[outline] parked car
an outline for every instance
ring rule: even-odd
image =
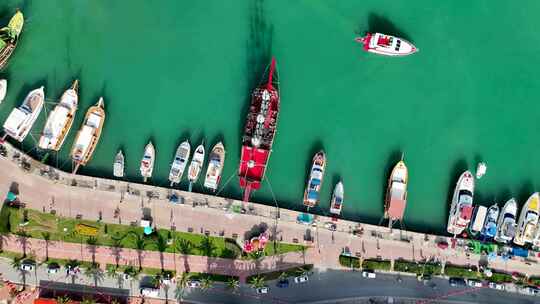
[[[538,287],[534,286],[526,286],[522,288],[521,288],[520,292],[524,294],[531,295],[538,295],[540,293],[540,289]]]
[[[24,271],[28,271],[29,272],[34,270],[34,265],[30,263],[24,263],[24,262],[20,265],[20,269]]]
[[[50,274],[54,274],[58,273],[60,269],[60,265],[56,263],[51,263],[47,265],[47,273]]]
[[[490,282],[488,285],[489,288],[499,290],[505,290],[505,286],[503,284],[493,283],[495,282]]]
[[[308,281],[309,279],[307,275],[304,275],[296,277],[294,279],[295,284],[296,283],[303,283]]]
[[[187,281],[187,287],[194,288],[199,288],[201,286],[201,282],[197,280],[191,280]]]
[[[155,298],[159,296],[159,289],[155,288],[143,287],[144,288],[140,288],[140,294],[144,296],[149,297]]]
[[[362,276],[365,278],[372,278],[370,279],[376,278],[376,275],[374,271],[372,270],[366,270],[362,271]]]
[[[266,287],[261,287],[256,289],[256,292],[259,294],[267,294],[269,290],[269,288],[265,286]]]
[[[460,278],[456,278],[452,277],[454,278],[449,278],[449,284],[454,287],[462,286],[466,286],[467,285],[464,279]]]
[[[279,280],[276,285],[279,288],[287,288],[289,285],[289,280],[287,279],[281,279],[283,280]]]
[[[467,285],[471,287],[480,288],[478,287],[483,287],[483,283],[481,281],[473,279],[468,279],[467,281]]]

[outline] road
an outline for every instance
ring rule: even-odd
[[[445,279],[435,278],[427,285],[418,282],[415,277],[401,276],[402,281],[398,283],[396,275],[378,274],[377,279],[366,279],[362,277],[360,272],[333,270],[314,272],[307,283],[295,284],[291,279],[289,288],[275,288],[275,281],[268,282],[270,293],[262,296],[257,295],[249,285],[242,285],[235,295],[226,290],[224,284],[216,283],[210,290],[189,289],[185,291],[184,300],[191,302],[208,303],[319,303],[334,303],[340,300],[355,299],[354,303],[369,303],[369,297],[388,297],[426,299],[425,303],[458,303],[527,304],[540,303],[540,297],[535,297],[493,290],[486,288],[474,289],[467,287],[451,287]],[[44,267],[38,267],[36,271],[27,274],[27,283],[33,285],[43,281],[53,281],[67,283],[73,282],[71,277],[67,277],[64,269],[57,274],[48,275]],[[111,278],[104,275],[98,286],[128,289],[133,296],[139,296],[139,281],[135,280],[124,281],[117,278]],[[21,281],[20,273],[12,268],[7,260],[1,259],[0,264],[0,270],[4,278],[17,282]],[[75,283],[89,286],[93,285],[93,280],[81,274],[75,278]],[[169,288],[167,299],[174,299],[175,289],[174,285]],[[159,297],[166,298],[165,289],[161,288]]]

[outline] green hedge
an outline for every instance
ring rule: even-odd
[[[447,264],[445,267],[445,274],[451,277],[469,278],[476,279],[481,279],[482,277],[476,270],[474,266],[470,268],[471,270],[467,267],[462,266],[450,265]]]
[[[362,262],[362,267],[363,269],[376,270],[386,270],[386,271],[390,270],[391,266],[390,261],[388,260],[373,260],[367,259]]]
[[[339,262],[341,266],[352,268],[360,268],[360,265],[359,258],[340,255],[339,258]]]
[[[255,275],[249,276],[246,281],[249,282],[251,281],[253,277],[261,276],[262,277],[267,281],[271,280],[275,280],[279,278],[284,272],[287,277],[294,276],[296,276],[303,272],[308,272],[312,270],[313,269],[313,265],[312,264],[308,264],[308,265],[290,268],[285,270],[262,273]]]
[[[4,204],[1,209],[0,212],[0,233],[5,234],[5,233],[9,233],[11,231],[10,218],[10,212],[11,208],[10,208]]]
[[[402,261],[394,261],[394,270],[399,272],[403,272],[414,273],[418,275],[422,274],[429,275],[437,274],[441,274],[442,268],[439,264],[425,263],[420,262],[418,263],[407,261],[400,260]]]
[[[239,280],[239,277],[235,276],[231,276],[218,274],[200,273],[191,272],[190,275],[190,279],[196,280],[200,280],[206,278],[210,279],[211,281],[218,282],[227,282],[231,279]]]
[[[538,277],[531,277],[529,280],[530,283],[537,286],[540,285],[540,277],[536,276]],[[511,276],[510,277],[511,279]]]
[[[502,283],[511,282],[513,281],[512,276],[512,275],[506,273],[498,272],[493,272],[491,277],[486,278],[488,281],[498,283]]]

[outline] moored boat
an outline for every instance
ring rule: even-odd
[[[140,170],[141,176],[143,177],[143,181],[146,182],[148,178],[152,177],[155,160],[155,150],[154,146],[150,140],[149,142],[145,147],[143,157],[141,161]]]
[[[48,117],[38,144],[39,148],[47,150],[59,151],[72,126],[78,106],[78,80],[75,80],[69,89],[64,92],[58,103]]]
[[[497,233],[497,222],[499,214],[499,208],[497,204],[493,204],[493,205],[489,207],[485,221],[481,232],[481,236],[485,239],[491,239],[495,237]]]
[[[417,52],[418,50],[413,44],[402,38],[397,37],[380,33],[368,33],[362,37],[358,37],[354,40],[364,45],[363,46],[364,51],[386,56],[404,56],[413,54]]]
[[[539,193],[535,192],[530,196],[525,204],[522,208],[519,219],[517,224],[516,233],[513,242],[517,245],[523,246],[523,245],[532,243],[535,236],[538,224],[540,208],[540,201]]]
[[[209,155],[208,167],[207,170],[204,185],[206,188],[210,189],[215,192],[217,189],[221,180],[221,177],[224,164],[225,156],[225,151],[224,146],[221,141],[214,146]]]
[[[124,156],[122,150],[119,150],[115,157],[113,167],[113,175],[116,177],[124,177],[124,171],[125,161]]]
[[[5,79],[0,79],[0,104],[4,100],[7,93],[7,80]]]
[[[277,78],[276,60],[272,58],[268,74],[267,81],[260,84],[254,90],[251,97],[251,103],[246,120],[242,142],[240,161],[238,172],[240,186],[243,190],[243,200],[248,201],[252,190],[256,190],[260,188],[272,150],[273,142],[277,125],[280,99]]]
[[[476,178],[479,179],[484,176],[487,170],[487,165],[483,162],[479,162],[481,163],[478,163],[476,171]]]
[[[72,173],[75,174],[80,166],[84,166],[91,158],[99,141],[102,131],[105,119],[104,101],[102,97],[100,97],[96,105],[89,108],[86,114],[82,127],[78,132],[72,147],[71,154],[73,165],[73,169]]]
[[[472,206],[474,191],[474,178],[470,171],[466,171],[461,174],[456,185],[453,196],[450,208],[447,229],[448,233],[455,235],[460,235],[470,222],[473,208]]]
[[[483,229],[488,209],[485,206],[477,205],[474,209],[469,226],[468,231],[470,236],[473,237],[477,237]]]
[[[408,170],[403,160],[400,160],[394,167],[390,175],[387,188],[385,203],[385,208],[384,217],[389,219],[389,226],[391,227],[393,222],[402,220],[406,206],[408,178]]]
[[[319,151],[314,155],[310,172],[308,180],[304,194],[303,204],[308,207],[314,207],[319,201],[319,196],[323,180],[326,163],[326,157],[324,151]]]
[[[341,213],[344,197],[344,189],[343,184],[340,180],[336,185],[333,192],[330,208],[331,213],[339,216]]]
[[[10,20],[7,26],[0,29],[0,70],[2,70],[6,65],[9,59],[15,50],[19,40],[19,37],[22,31],[24,23],[24,17],[21,11],[17,11],[14,15]]]
[[[43,86],[39,88],[32,90],[26,97],[21,106],[12,110],[5,122],[3,126],[5,133],[17,141],[21,142],[25,139],[33,125],[37,119],[43,107],[45,95]]]
[[[517,203],[514,198],[509,199],[503,207],[499,216],[497,227],[498,227],[497,235],[495,237],[495,241],[503,243],[508,243],[514,238],[516,230]]]
[[[170,185],[173,186],[178,183],[180,183],[181,179],[189,158],[190,152],[191,147],[188,140],[183,141],[177,148],[174,159],[171,165],[169,176]]]
[[[197,182],[198,179],[204,163],[205,153],[204,145],[202,144],[201,144],[195,149],[188,171],[189,190],[191,193],[192,187],[192,185]]]

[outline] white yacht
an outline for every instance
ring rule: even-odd
[[[43,107],[45,98],[44,87],[32,90],[26,97],[21,106],[12,110],[3,126],[5,133],[17,141],[21,142],[25,139],[33,125],[37,119]]]
[[[342,210],[343,203],[344,197],[344,189],[343,184],[340,180],[336,185],[333,192],[330,208],[330,212],[335,215],[340,215]]]
[[[142,157],[140,168],[141,175],[143,178],[144,182],[146,182],[148,178],[151,178],[153,171],[155,159],[155,149],[151,141],[145,146],[145,148],[143,158]]]
[[[221,177],[224,164],[225,156],[225,151],[224,146],[222,142],[218,142],[213,148],[209,154],[209,158],[204,185],[207,188],[215,192],[217,189],[221,180]]]
[[[539,193],[535,191],[529,198],[525,204],[522,208],[518,222],[515,236],[513,242],[517,245],[523,246],[523,245],[532,243],[534,238],[535,238],[538,225],[540,206],[539,198]]]
[[[503,243],[508,243],[514,238],[516,230],[517,203],[514,198],[509,199],[503,207],[499,216],[498,223],[498,229],[495,241]]]
[[[173,186],[181,181],[183,173],[184,172],[189,158],[190,152],[191,147],[188,140],[186,140],[180,144],[177,148],[175,156],[171,166],[169,177],[170,185]]]
[[[205,155],[205,150],[203,144],[201,144],[195,149],[190,165],[188,169],[189,191],[191,191],[193,183],[196,183],[199,177],[204,163]]]
[[[113,175],[116,177],[124,177],[124,173],[125,161],[124,156],[122,150],[119,150],[115,157],[114,163],[113,166]]]
[[[470,222],[473,209],[473,198],[475,182],[474,183],[474,178],[470,171],[464,171],[461,175],[457,182],[451,204],[447,228],[447,232],[455,236],[461,234]]]

